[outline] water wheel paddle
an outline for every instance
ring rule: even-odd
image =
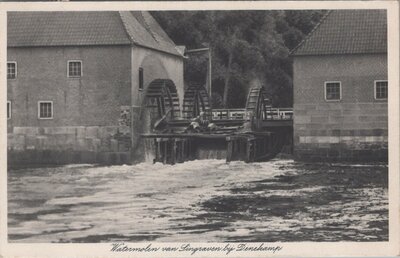
[[[247,98],[246,105],[246,113],[249,117],[252,124],[253,129],[258,130],[261,128],[261,122],[265,119],[267,118],[267,112],[268,110],[271,106],[270,100],[268,98],[264,88],[262,87],[253,87],[255,88],[251,88]]]
[[[196,117],[201,113],[199,112],[205,112],[205,111],[210,109],[210,104],[209,97],[207,91],[204,86],[193,84],[192,83],[185,91],[183,103],[183,117],[188,119]]]
[[[166,114],[170,120],[180,119],[180,110],[179,99],[176,87],[172,81],[167,79],[156,79],[151,82],[147,88],[145,99],[145,106],[149,108],[157,108],[159,118],[163,118]]]

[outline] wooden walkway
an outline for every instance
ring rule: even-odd
[[[168,126],[162,131],[158,131],[141,135],[143,138],[147,138],[153,139],[153,144],[155,151],[155,157],[154,162],[160,162],[170,164],[180,163],[189,160],[194,159],[199,148],[203,148],[205,144],[210,143],[210,148],[217,143],[224,145],[226,149],[226,161],[242,160],[246,162],[253,162],[266,160],[275,156],[279,151],[282,146],[282,134],[276,132],[280,127],[291,128],[292,126],[293,111],[290,109],[284,109],[272,108],[263,114],[263,119],[255,120],[257,131],[250,128],[245,129],[244,123],[251,123],[251,119],[249,114],[247,114],[245,109],[221,109],[213,110],[208,114],[210,122],[217,124],[217,129],[210,131],[206,130],[199,132],[188,132],[185,130],[190,124],[190,120],[186,119],[172,120],[167,122]]]

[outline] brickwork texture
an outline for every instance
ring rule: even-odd
[[[359,54],[355,55],[332,55],[310,56],[294,56],[294,151],[296,159],[311,160],[335,160],[346,161],[369,160],[387,160],[388,144],[388,117],[387,100],[376,100],[374,94],[374,80],[387,80],[387,59],[386,54]],[[325,101],[324,85],[325,81],[341,81],[342,97],[340,101]]]
[[[8,48],[8,61],[17,62],[17,78],[7,81],[7,100],[11,102],[11,118],[7,120],[8,140],[8,156],[9,164],[13,165],[34,163],[41,164],[54,163],[58,164],[75,162],[108,163],[130,162],[132,152],[141,153],[139,139],[145,125],[142,120],[147,120],[139,115],[146,89],[139,90],[138,70],[140,66],[144,71],[144,85],[148,85],[153,79],[172,79],[183,96],[183,58],[136,46],[82,46],[80,47],[28,47]],[[38,119],[38,101],[53,101],[53,119]],[[78,78],[67,78],[67,60],[82,60],[82,76]]]

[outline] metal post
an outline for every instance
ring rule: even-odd
[[[207,90],[210,98],[211,100],[212,92],[212,71],[211,73],[212,68],[212,64],[211,49],[209,46],[208,48],[204,48],[187,50],[184,52],[188,54],[191,53],[197,53],[199,52],[208,51],[208,83],[209,85]]]
[[[212,95],[212,69],[211,52],[211,48],[209,48],[208,53],[209,69],[208,68],[209,76],[209,97],[211,101]]]

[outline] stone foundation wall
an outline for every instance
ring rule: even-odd
[[[8,152],[8,162],[10,166],[30,165],[35,164],[55,164],[78,163],[97,163],[110,164],[129,163],[131,143],[130,134],[130,127],[126,126],[64,126],[60,127],[14,127],[12,132],[8,133],[8,140],[7,144]]]
[[[297,159],[307,160],[354,161],[386,161],[388,154],[388,130],[387,103],[365,103],[343,104],[341,105],[326,103],[320,104],[299,104],[295,105],[294,142],[294,152]]]
[[[295,158],[308,161],[334,161],[332,162],[341,161],[388,161],[388,150],[387,137],[376,137],[366,136],[356,137],[358,136],[350,137],[320,137],[306,136],[303,142],[302,138],[300,143],[295,146]]]

